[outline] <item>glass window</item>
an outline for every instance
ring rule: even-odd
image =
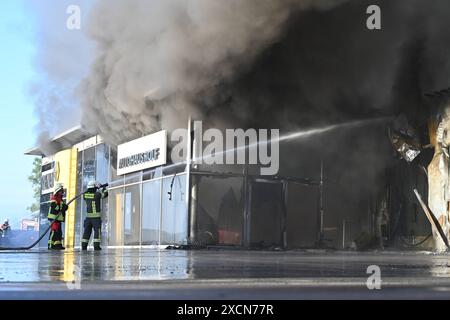
[[[55,177],[54,172],[51,172],[41,176],[41,186],[42,190],[50,190],[54,187],[54,183]]]
[[[250,236],[250,245],[256,247],[261,247],[280,246],[282,243],[282,234],[281,223],[283,215],[283,210],[282,205],[283,201],[282,194],[282,183],[274,183],[254,182],[252,185],[252,193],[251,197],[252,201],[251,205]]]
[[[143,173],[143,178],[142,178],[144,181],[153,179],[158,178],[162,176],[162,171],[161,167],[156,167],[158,168],[153,168],[144,170]]]
[[[84,150],[83,167],[83,190],[86,189],[87,185],[90,180],[95,180],[96,169],[95,148],[96,147],[91,147],[91,148]]]
[[[147,182],[143,184],[142,225],[142,245],[155,245],[159,244],[159,237],[161,214],[160,215],[161,193],[161,180],[157,180],[153,181]]]
[[[123,188],[119,188],[115,189],[109,190],[108,203],[109,213],[108,226],[108,241],[109,245],[114,246],[119,246],[123,245],[123,192]]]
[[[199,181],[198,186],[197,193],[197,239],[202,244],[240,245],[242,241],[243,219],[244,215],[243,198],[243,178],[202,177]],[[199,179],[198,175],[193,178]]]
[[[164,176],[166,176],[176,174],[180,174],[186,171],[186,164],[184,163],[177,163],[179,164],[174,164],[170,165],[160,168],[163,172]]]
[[[96,182],[103,184],[108,182],[109,155],[109,148],[104,144],[100,144],[96,146]],[[102,233],[101,237],[102,241],[102,245],[106,245],[107,237],[108,214],[107,216],[108,208],[108,203],[107,199],[102,199],[102,225],[101,229]]]
[[[49,202],[51,197],[51,193],[49,193],[41,195],[40,199],[40,203]]]
[[[80,246],[81,233],[83,232],[82,227],[83,225],[81,220],[82,218],[84,207],[82,198],[76,199],[75,208],[75,246]],[[77,157],[77,194],[81,193],[83,189],[83,151],[79,151]]]
[[[128,174],[125,175],[125,180],[124,184],[129,184],[139,182],[143,181],[142,180],[142,171],[138,171],[136,172],[132,172]]]
[[[117,150],[112,147],[110,147],[110,178],[109,176],[110,187],[122,185],[124,184],[124,176],[118,176],[117,173]]]
[[[186,202],[186,174],[181,175],[176,175],[175,178],[169,177],[163,179],[162,210],[162,221],[161,240],[161,244],[187,244],[188,212]],[[168,193],[171,192],[171,198]]]
[[[96,172],[95,147],[91,147],[91,148],[84,150],[83,165],[83,182],[81,191],[82,190],[86,190],[88,182],[97,178],[95,176]],[[83,210],[82,208],[81,222],[83,222],[86,216],[86,212],[85,208],[84,201],[80,201],[82,204]]]
[[[42,170],[40,171],[44,172],[50,170],[54,168],[54,162],[49,162],[51,163],[48,163],[42,166]]]
[[[100,144],[96,146],[96,180],[100,183],[107,183],[108,181],[108,177],[109,155],[109,148],[104,144]]]
[[[314,214],[318,212],[318,201],[310,201],[313,199],[318,199],[319,195],[319,188],[306,185],[302,185],[295,183],[290,183],[287,189],[288,190],[287,203],[287,245],[292,248],[305,247],[312,247],[316,244],[317,238],[318,222]]]
[[[125,222],[124,226],[125,236],[125,245],[139,245],[140,239],[140,197],[140,184],[136,185],[125,187],[124,202],[124,216]]]
[[[47,218],[50,202],[45,202],[47,203],[41,203],[40,206],[39,228],[39,234],[40,236],[46,231],[49,226],[49,222]],[[44,248],[48,247],[48,235],[43,237],[43,238],[39,243],[39,247]]]

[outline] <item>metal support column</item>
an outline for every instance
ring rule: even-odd
[[[249,236],[247,232],[249,220],[249,201],[250,197],[249,193],[248,168],[248,164],[245,164],[243,170],[243,200],[244,204],[243,209],[243,217],[242,236],[241,245],[248,247],[249,245]]]
[[[323,160],[321,160],[320,176],[319,189],[318,219],[317,220],[318,227],[317,238],[317,244],[321,247],[324,243],[324,215],[323,200],[323,196],[324,174],[324,169]]]
[[[193,120],[189,119],[188,130],[188,138],[187,167],[187,183],[186,181],[187,206],[189,213],[189,244],[192,245],[198,244],[197,233],[197,201],[198,197],[197,193],[198,189],[198,178],[194,175],[191,174],[192,168],[196,169],[197,165],[195,164],[197,160],[201,155],[197,154],[203,150],[198,150],[197,144],[198,142],[195,135],[195,131],[196,129],[194,124],[194,134],[192,131],[192,121]]]
[[[190,207],[191,203],[191,164],[192,136],[191,129],[192,131],[191,122],[190,116],[188,120],[187,130],[187,134],[186,138],[187,142],[186,149],[186,196],[185,201],[186,207],[188,211],[189,226],[188,233],[188,244],[191,244],[194,231],[194,227],[191,209]]]
[[[247,178],[247,200],[245,204],[246,212],[246,219],[244,223],[244,240],[245,238],[244,245],[247,249],[248,248],[250,247],[251,239],[251,229],[252,207],[252,180],[251,180]]]
[[[281,224],[282,246],[283,250],[287,248],[287,218],[288,198],[288,183],[287,181],[283,181],[282,186],[282,197],[283,203],[282,208],[283,212]]]

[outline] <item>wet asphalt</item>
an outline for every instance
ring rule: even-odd
[[[450,255],[425,252],[342,252],[318,250],[276,251],[218,250],[162,250],[145,248],[129,249],[108,249],[100,252],[71,250],[61,252],[37,251],[0,253],[0,299],[180,299],[185,300],[198,299],[343,299],[450,299]],[[368,272],[368,266],[380,267],[380,289],[369,289],[367,285],[368,278],[375,279],[373,274]]]

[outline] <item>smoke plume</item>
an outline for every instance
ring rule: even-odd
[[[422,93],[449,86],[449,46],[447,37],[449,4],[444,0],[427,3],[419,0],[407,1],[376,1],[382,11],[382,30],[371,31],[366,28],[366,8],[373,2],[357,1],[234,0],[230,1],[188,0],[155,1],[135,0],[125,2],[117,1],[98,1],[90,15],[89,34],[97,43],[98,54],[89,76],[82,84],[82,108],[83,120],[88,129],[105,136],[107,140],[116,143],[140,136],[158,129],[184,126],[188,116],[243,124],[295,126],[317,122],[330,122],[354,116],[395,114],[406,108],[416,109]]]
[[[26,4],[35,20],[35,41],[37,45],[34,61],[35,76],[30,83],[28,91],[34,102],[34,109],[39,121],[36,127],[38,135],[38,145],[45,154],[52,154],[59,147],[49,143],[50,138],[69,128],[80,124],[81,119],[80,100],[76,91],[82,78],[87,76],[89,70],[91,53],[90,43],[82,30],[69,30],[66,25],[66,21],[69,16],[66,11],[70,5],[78,5],[82,14],[87,16],[90,7],[89,0],[62,0],[58,1],[48,0],[29,0]]]
[[[265,49],[277,41],[292,13],[307,8],[329,8],[341,1],[249,0],[214,1],[204,0],[185,0],[155,1],[134,0],[130,1],[99,1],[95,7],[90,18],[90,35],[98,43],[99,53],[89,77],[83,84],[83,119],[88,127],[101,134],[108,140],[116,143],[143,135],[163,127],[168,129],[185,125],[189,114],[199,119],[207,115],[194,100],[213,99],[214,94],[220,94],[220,86],[230,81],[244,69],[248,69],[254,59]]]

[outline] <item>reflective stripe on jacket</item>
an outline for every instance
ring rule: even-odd
[[[84,194],[84,199],[86,203],[87,210],[86,210],[88,219],[89,218],[101,218],[101,199],[106,198],[109,192],[105,191],[98,191],[94,192],[88,192]]]
[[[58,203],[55,199],[51,199],[50,204],[49,210],[47,218],[53,220],[64,222],[65,218],[65,213],[63,209],[64,205],[65,207],[65,203],[63,200],[62,202],[58,204]]]

